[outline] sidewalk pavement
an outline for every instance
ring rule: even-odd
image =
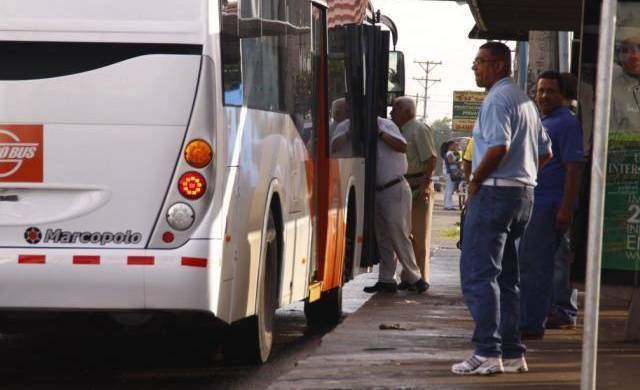
[[[335,330],[324,337],[320,347],[310,356],[297,364],[295,368],[277,380],[269,389],[350,389],[354,388],[451,389],[562,389],[579,389],[580,383],[582,320],[576,330],[549,330],[543,340],[526,342],[528,349],[526,357],[530,368],[529,373],[486,376],[457,376],[450,372],[451,365],[470,356],[472,349],[470,338],[473,327],[473,322],[463,301],[459,284],[459,252],[455,247],[456,238],[452,237],[460,214],[454,211],[442,211],[441,196],[434,212],[431,265],[432,285],[426,294],[420,295],[410,292],[378,293],[355,313],[349,315]],[[603,289],[603,297],[601,301],[600,340],[598,360],[598,389],[640,389],[640,345],[622,342],[630,295],[627,291]]]

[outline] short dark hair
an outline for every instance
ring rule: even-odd
[[[509,47],[503,43],[495,41],[487,42],[480,46],[480,49],[484,49],[488,50],[491,54],[491,56],[499,60],[502,60],[506,65],[510,73],[511,69],[511,51]]]
[[[565,85],[565,81],[562,76],[557,72],[552,70],[548,70],[543,72],[538,76],[536,83],[541,79],[556,80],[557,85],[560,91],[565,98],[567,98],[567,93]]]

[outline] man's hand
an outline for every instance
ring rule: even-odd
[[[424,180],[420,186],[419,190],[422,195],[423,195],[425,200],[429,200],[429,199],[431,195],[431,180]]]
[[[565,207],[561,207],[558,211],[556,217],[556,229],[561,232],[567,231],[570,226],[572,214],[572,210]]]
[[[477,193],[480,188],[480,183],[474,181],[470,181],[467,188],[468,195],[468,199],[469,199]]]

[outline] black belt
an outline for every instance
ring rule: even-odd
[[[425,174],[422,172],[416,172],[418,173],[408,174],[404,175],[404,177],[408,179],[413,178],[423,177]]]
[[[403,181],[403,177],[399,177],[401,178],[394,179],[390,181],[385,184],[380,186],[376,186],[376,191],[382,191],[391,187]]]
[[[426,175],[422,172],[416,172],[418,173],[408,174],[404,175],[405,178],[408,179],[409,184],[412,191],[420,188],[420,184],[411,184],[412,182],[410,179],[422,178]]]

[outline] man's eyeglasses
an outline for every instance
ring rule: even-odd
[[[473,66],[481,65],[485,63],[497,62],[499,60],[495,60],[479,59],[474,59],[472,63]]]

